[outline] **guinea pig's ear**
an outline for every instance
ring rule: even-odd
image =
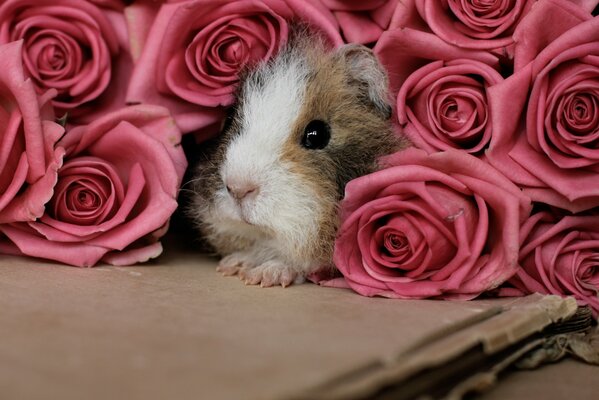
[[[365,46],[357,44],[347,44],[337,49],[337,54],[341,59],[352,80],[358,83],[364,97],[374,106],[375,110],[387,119],[391,117],[392,109],[390,102],[388,88],[389,83],[386,72],[372,51]]]

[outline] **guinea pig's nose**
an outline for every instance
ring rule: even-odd
[[[245,198],[254,197],[258,194],[259,190],[258,186],[256,184],[245,182],[242,183],[238,182],[229,182],[226,184],[226,188],[229,194],[234,198],[239,201]]]

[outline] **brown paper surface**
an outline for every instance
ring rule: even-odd
[[[356,367],[418,349],[424,338],[438,338],[458,334],[462,329],[498,313],[513,303],[513,299],[466,302],[432,301],[404,301],[361,297],[347,290],[323,288],[309,284],[280,288],[245,287],[237,278],[223,278],[215,272],[215,260],[186,251],[170,251],[159,260],[143,266],[81,269],[11,257],[1,257],[0,263],[0,399],[267,399],[288,398],[293,394],[303,393]],[[501,338],[492,338],[487,346],[498,346]]]

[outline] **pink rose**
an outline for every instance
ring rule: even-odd
[[[445,62],[441,61],[433,62],[419,69],[409,76],[401,87],[397,99],[397,110],[399,122],[404,128],[404,132],[416,146],[430,152],[445,150],[452,148],[462,149],[470,153],[480,153],[487,145],[492,134],[491,111],[488,106],[486,88],[504,80],[497,71],[486,64],[474,60],[458,59]]]
[[[179,143],[181,135],[166,109],[150,106],[135,106],[106,115],[89,125],[74,128],[59,142],[66,150],[65,163],[59,171],[54,195],[48,204],[44,215],[37,221],[0,225],[0,231],[8,241],[1,247],[12,247],[14,253],[53,260],[77,266],[93,266],[100,260],[117,265],[125,265],[143,261],[158,256],[162,249],[158,239],[167,229],[169,218],[177,206],[177,194],[186,165],[185,157]]]
[[[498,55],[512,57],[514,40],[512,35],[525,16],[533,9],[537,0],[474,1],[449,0],[406,0],[401,3],[392,19],[391,28],[404,27],[417,28],[430,31],[446,42],[464,48],[492,51]],[[562,0],[576,7],[581,7],[590,12],[597,5],[597,0]],[[550,35],[552,30],[560,28],[548,23],[542,31],[538,31],[533,34],[532,40],[536,41],[536,37]],[[562,22],[557,20],[558,25]]]
[[[22,41],[0,45],[0,223],[7,223],[19,221],[32,221],[43,215],[44,205],[52,195],[52,190],[57,178],[57,170],[62,163],[63,149],[55,146],[65,130],[54,122],[53,112],[48,103],[51,96],[47,94],[38,99],[33,82],[25,78],[21,58]]]
[[[372,0],[368,1],[336,0],[322,0],[323,4],[332,11],[340,26],[344,37],[347,42],[362,43],[364,44],[375,43],[383,32],[388,28],[394,11],[398,4],[399,0]]]
[[[127,52],[128,46],[127,30],[124,14],[113,10],[102,9],[87,1],[73,0],[6,0],[0,7],[0,44],[20,39],[24,40],[22,55],[26,72],[32,79],[40,94],[55,88],[57,95],[52,102],[59,115],[69,112],[69,123],[75,117],[79,117],[79,123],[94,118],[109,109],[124,105],[124,88],[132,67],[131,59]]]
[[[491,72],[499,68],[498,58],[489,52],[476,50],[464,49],[445,42],[433,34],[416,29],[402,28],[384,32],[374,47],[374,52],[388,72],[391,95],[398,95],[395,109],[398,123],[405,125],[406,131],[416,145],[429,150],[462,147],[477,151],[485,147],[489,138],[491,126],[489,122],[490,112],[487,106],[486,87],[500,79],[497,73]],[[444,77],[444,80],[436,83],[426,78],[427,85],[418,82],[424,71],[434,71],[436,77]],[[472,71],[484,81],[476,82],[470,77],[459,77],[460,72]],[[454,86],[459,81],[464,89],[458,94],[459,89]],[[461,113],[454,113],[455,108],[451,104],[459,105]],[[400,3],[397,10],[402,10],[407,5]],[[411,13],[398,13],[405,17]],[[430,106],[438,109],[429,111]],[[403,84],[403,92],[398,93]],[[432,97],[428,100],[429,92]]]
[[[298,20],[309,24],[322,32],[334,45],[342,42],[333,16],[321,4],[296,0],[244,0],[238,1],[224,0],[193,0],[162,5],[149,33],[129,87],[128,98],[129,102],[152,103],[166,106],[173,112],[180,127],[186,132],[221,123],[222,108],[232,104],[241,69],[269,58],[286,42],[289,31],[289,20]]]
[[[547,212],[541,212],[532,216],[523,224],[521,232],[520,268],[514,277],[508,282],[516,288],[505,288],[500,291],[507,295],[536,293],[574,296],[581,305],[590,305],[596,317],[599,312],[599,270],[597,266],[599,262],[599,216],[567,216],[560,218]]]
[[[411,148],[391,156],[386,160],[387,168],[351,181],[346,188],[346,195],[341,206],[341,225],[335,245],[334,262],[351,288],[363,295],[399,298],[418,298],[437,297],[470,299],[501,284],[516,272],[518,255],[518,235],[520,224],[530,213],[530,201],[511,182],[489,165],[461,151],[451,150],[430,155],[421,150]]]
[[[483,51],[464,49],[445,42],[435,35],[417,29],[405,28],[400,28],[387,31],[382,34],[374,49],[381,62],[388,71],[391,93],[396,96],[400,87],[413,72],[434,61],[443,60],[447,61],[461,59],[467,59],[484,63],[497,70],[499,64],[497,57],[487,52]]]
[[[589,17],[589,20],[573,27],[547,46],[535,59],[502,83],[489,89],[494,109],[494,133],[488,154],[489,161],[514,181],[523,187],[533,200],[545,203],[576,212],[599,206],[599,186],[597,182],[599,171],[599,70],[599,19]],[[552,1],[538,7],[552,7]]]
[[[515,0],[484,2],[468,2],[456,0],[415,0],[417,9],[432,31],[445,41],[467,48],[492,50],[508,46],[513,43],[512,34],[515,27],[523,16],[528,12],[536,0]]]

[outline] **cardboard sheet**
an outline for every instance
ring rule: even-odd
[[[2,257],[0,263],[0,399],[272,399],[302,396],[356,368],[402,354],[417,352],[423,361],[427,356],[454,353],[469,340],[458,339],[465,329],[498,314],[520,300],[483,300],[471,302],[405,301],[361,297],[347,290],[323,288],[310,284],[281,288],[246,287],[238,279],[221,277],[214,270],[216,261],[193,252],[176,250],[145,266],[80,269],[18,258]],[[435,352],[423,345],[423,338],[434,341],[440,338],[454,338],[454,344],[445,344]],[[506,339],[489,335],[487,346],[500,346]],[[554,312],[568,314],[568,302],[555,305]],[[525,333],[515,328],[514,335]]]

